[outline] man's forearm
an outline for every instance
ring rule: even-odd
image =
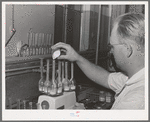
[[[101,67],[98,66],[92,63],[83,57],[79,55],[78,54],[78,58],[76,62],[77,64],[87,77],[93,81],[99,84],[100,85],[105,86],[103,87],[109,88],[108,82],[106,81],[108,81],[108,77],[110,73],[106,70]]]

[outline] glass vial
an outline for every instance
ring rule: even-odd
[[[106,96],[104,91],[100,91],[99,94],[99,102],[101,103],[105,103],[105,102],[106,98],[105,100]]]
[[[64,86],[64,91],[69,91],[70,90],[69,87],[68,72],[68,62],[66,60],[65,65],[65,79],[63,84]]]

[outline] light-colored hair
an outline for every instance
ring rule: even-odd
[[[135,14],[131,13],[128,13],[124,14],[118,17],[115,21],[113,26],[117,25],[117,33],[120,38],[119,41],[120,39],[121,43],[128,43],[128,41],[134,41],[138,44],[142,46],[144,46],[145,42],[145,20],[143,14]]]

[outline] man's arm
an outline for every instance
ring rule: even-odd
[[[106,70],[101,67],[98,66],[92,63],[77,53],[70,45],[63,43],[59,42],[61,43],[58,43],[53,46],[52,45],[52,49],[53,51],[61,48],[61,49],[65,50],[66,54],[67,55],[62,55],[59,57],[57,58],[60,59],[65,59],[73,62],[73,61],[77,63],[77,64],[87,77],[92,80],[98,84],[103,86],[107,88],[110,88],[108,84],[108,77],[110,73]]]
[[[110,88],[108,84],[108,77],[110,73],[106,70],[101,67],[94,64],[89,61],[83,57],[79,55],[78,58],[78,60],[76,62],[77,64],[87,77],[98,84],[103,86],[107,88]]]

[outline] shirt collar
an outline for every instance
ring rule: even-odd
[[[140,81],[143,79],[144,79],[145,75],[144,77],[145,72],[145,68],[143,68],[140,70],[129,79],[127,80],[126,85],[130,85]]]

